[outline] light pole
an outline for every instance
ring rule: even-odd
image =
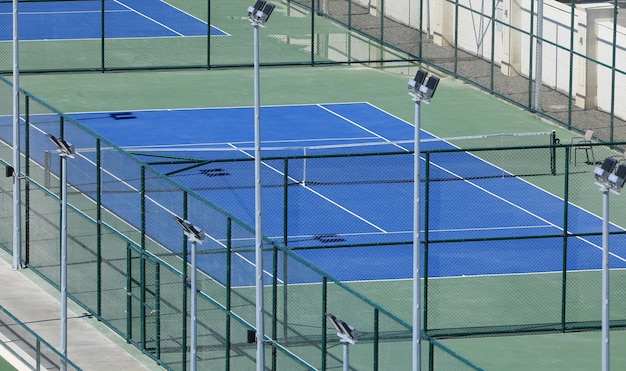
[[[420,128],[420,106],[421,102],[428,104],[433,96],[438,85],[440,78],[431,75],[424,86],[424,82],[428,73],[420,68],[413,79],[409,80],[408,87],[409,94],[413,99],[415,103],[414,156],[414,214],[413,237],[413,313],[412,352],[413,356],[412,371],[419,371],[421,368],[421,293],[420,280],[421,272],[420,219]]]
[[[15,172],[13,180],[13,258],[12,269],[17,270],[21,269],[21,184],[20,171],[21,167],[20,162],[20,126],[19,111],[20,107],[19,94],[19,46],[18,23],[18,0],[13,0],[12,16],[13,24],[13,83],[12,87],[13,103],[13,168]]]
[[[191,315],[191,344],[190,367],[192,371],[197,371],[197,276],[196,271],[197,267],[196,258],[197,243],[203,244],[205,236],[204,232],[189,222],[174,215],[174,218],[179,225],[183,228],[183,232],[191,244]]]
[[[616,172],[613,173],[618,161],[608,156],[604,161],[601,166],[594,169],[595,184],[599,186],[603,196],[603,215],[602,238],[602,246],[603,250],[602,259],[602,371],[609,371],[610,367],[610,348],[609,333],[610,329],[609,304],[609,206],[609,191],[619,195],[626,179],[626,164],[619,165]]]
[[[263,277],[262,222],[261,179],[261,151],[260,128],[260,82],[259,71],[260,67],[259,54],[259,28],[264,27],[274,9],[274,5],[263,0],[257,0],[255,5],[248,8],[248,17],[254,29],[254,135],[255,185],[255,262],[256,268],[255,272],[256,280],[256,341],[257,345],[256,364],[257,371],[263,371],[265,367],[264,342],[264,338]]]
[[[340,341],[343,345],[343,371],[349,371],[349,345],[352,344],[352,345],[356,344],[358,335],[356,329],[345,322],[337,318],[333,315],[329,313],[326,313],[326,318],[330,321],[337,332],[337,335],[340,339]]]
[[[67,358],[67,169],[66,163],[68,158],[74,158],[75,152],[74,146],[65,141],[64,139],[48,134],[48,138],[57,148],[61,161],[61,200],[62,204],[61,217],[61,274],[60,281],[61,303],[61,353]],[[64,358],[61,363],[63,371],[67,366]]]

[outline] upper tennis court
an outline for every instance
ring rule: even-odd
[[[140,0],[105,0],[82,0],[80,1],[65,1],[31,2],[19,3],[20,28],[19,39],[25,41],[64,40],[99,39],[103,36],[107,38],[141,38],[206,36],[209,24],[165,2],[160,1],[148,3]],[[0,42],[12,40],[12,4],[4,1],[0,6]],[[225,32],[210,25],[210,36],[227,36]],[[106,29],[104,26],[106,17]]]

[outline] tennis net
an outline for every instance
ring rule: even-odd
[[[366,138],[332,138],[263,142],[260,147],[263,157],[298,157],[355,154],[390,153],[399,152],[413,152],[415,144],[413,140],[401,140],[397,141],[385,140],[375,137]],[[232,142],[228,143],[199,143],[159,144],[143,146],[125,146],[119,147],[132,154],[142,157],[151,162],[159,159],[192,160],[236,160],[252,157],[255,151],[254,143],[248,142]],[[440,150],[494,148],[540,145],[539,146],[551,145],[558,142],[554,131],[548,132],[502,133],[440,138],[429,135],[420,139],[420,152]],[[95,152],[94,148],[85,148],[76,150],[83,153]],[[100,151],[115,150],[119,149],[115,147],[102,147]]]
[[[262,186],[267,187],[281,187],[295,185],[311,186],[409,183],[413,182],[414,141],[344,142],[330,145],[290,146],[279,147],[275,144],[262,147]],[[508,133],[442,138],[425,138],[420,142],[421,157],[429,163],[429,172],[422,175],[423,181],[447,181],[502,177],[518,177],[556,174],[555,145],[558,141],[553,131],[533,133]],[[234,146],[227,147],[213,143],[198,143],[155,146],[136,146],[122,147],[127,151],[171,178],[195,191],[253,188],[255,183],[254,174],[254,147]],[[78,154],[88,157],[95,157],[95,149],[77,149]],[[113,148],[101,148],[102,166],[106,168],[106,152]]]

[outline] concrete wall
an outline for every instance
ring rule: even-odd
[[[572,96],[577,106],[589,109],[594,107],[610,113],[612,93],[611,88],[612,69],[603,65],[611,66],[613,58],[613,3],[577,3],[572,17],[570,3],[561,3],[554,0],[543,0],[543,36],[541,66],[541,76],[543,84],[566,94],[570,92],[570,78],[572,85]],[[535,59],[537,55],[536,42],[529,34],[537,34],[537,1],[529,0],[458,0],[458,23],[455,19],[455,2],[443,0],[423,0],[423,30],[432,36],[437,45],[454,45],[455,26],[458,25],[456,45],[462,50],[490,61],[493,49],[494,62],[503,74],[510,76],[520,75],[535,78],[537,69]],[[419,28],[419,0],[353,0],[358,4],[370,8],[370,14],[378,15],[382,2],[386,16],[404,24]],[[626,71],[626,28],[617,25],[616,70],[615,97],[623,97],[626,93],[626,77],[622,71]],[[626,105],[619,106],[617,99],[614,109],[616,117],[626,119]],[[495,33],[491,29],[495,23]]]

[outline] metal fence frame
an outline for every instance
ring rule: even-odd
[[[59,247],[61,236],[60,215],[61,211],[59,161],[45,154],[54,151],[45,134],[59,135],[81,148],[96,149],[89,154],[68,161],[68,297],[166,369],[186,370],[189,366],[189,269],[186,239],[163,204],[185,218],[194,219],[213,237],[214,247],[203,250],[205,254],[222,259],[219,264],[227,270],[212,277],[199,272],[199,355],[204,355],[198,367],[251,368],[254,364],[254,346],[246,341],[246,332],[254,329],[254,298],[246,288],[231,282],[234,273],[230,268],[235,255],[245,253],[246,246],[237,241],[254,233],[253,228],[169,179],[30,94],[22,92],[21,100],[24,110],[22,136],[25,160],[19,172],[24,178],[22,256],[23,263],[55,287],[59,287]],[[273,275],[266,319],[270,329],[266,335],[271,353],[271,369],[326,369],[337,366],[341,359],[329,335],[326,312],[340,313],[348,309],[364,331],[358,351],[353,351],[353,360],[363,359],[375,369],[396,367],[385,362],[402,362],[403,357],[378,357],[383,352],[399,352],[411,342],[411,325],[354,289],[315,267],[278,242],[264,239],[264,250],[269,262],[265,269]],[[480,369],[423,333],[431,369],[452,364],[465,369]],[[285,274],[284,282],[278,280],[283,262],[293,270],[311,277],[315,285],[290,285]],[[110,209],[112,200],[136,211],[121,219]],[[0,234],[0,246],[7,251],[13,251],[10,227]],[[11,140],[2,132],[3,141],[0,147],[0,158],[5,158],[12,149]],[[10,177],[0,182],[3,198],[10,198]],[[0,215],[5,226],[12,225],[9,203]],[[299,322],[312,315],[317,325]],[[11,83],[1,78],[1,89],[8,89]],[[310,297],[319,297],[319,303],[311,308]]]

